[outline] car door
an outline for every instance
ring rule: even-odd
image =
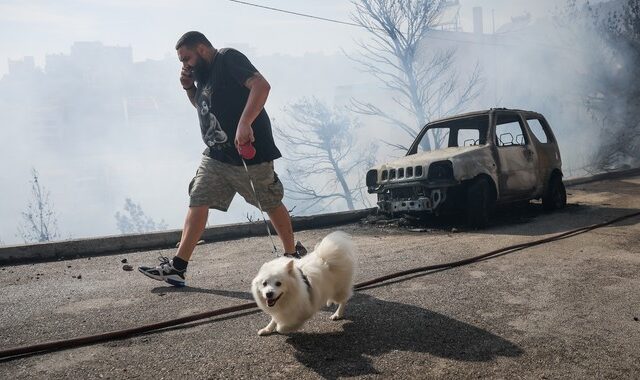
[[[533,113],[524,114],[530,135],[538,157],[538,169],[539,181],[537,193],[542,195],[546,181],[550,178],[552,172],[557,169],[561,169],[562,164],[556,140],[546,119],[541,115]]]
[[[526,131],[522,117],[517,112],[497,112],[494,118],[495,122],[494,131],[494,140],[498,157],[498,172],[500,187],[500,192],[505,200],[521,198],[525,199],[535,192],[538,175],[536,166],[537,160],[536,152],[529,136]]]

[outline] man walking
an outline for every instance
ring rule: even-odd
[[[151,278],[177,286],[184,286],[187,265],[195,247],[206,225],[210,208],[226,211],[236,193],[242,195],[247,202],[266,211],[284,247],[285,256],[298,257],[306,252],[301,245],[295,246],[291,222],[287,208],[282,204],[283,186],[273,168],[273,160],[282,156],[274,142],[269,118],[264,108],[271,86],[243,54],[231,48],[216,50],[201,32],[191,31],[184,34],[176,44],[177,55],[182,65],[180,81],[190,101],[197,109],[202,137],[207,146],[196,174],[189,186],[190,202],[178,251],[172,260],[162,256],[160,265],[155,267],[139,266],[139,271]],[[255,156],[245,159],[247,171],[238,152],[239,148],[250,148],[250,143],[255,149]],[[253,181],[255,192],[251,188],[249,177]]]

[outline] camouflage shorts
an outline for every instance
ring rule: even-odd
[[[193,179],[189,185],[190,207],[203,206],[207,205],[211,208],[226,211],[237,192],[249,203],[258,207],[258,203],[248,178],[252,180],[263,211],[271,211],[280,205],[283,197],[283,186],[273,168],[273,162],[267,162],[247,167],[249,173],[245,172],[245,167],[227,164],[211,158],[203,155],[202,161]]]

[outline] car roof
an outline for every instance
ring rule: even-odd
[[[536,112],[532,111],[518,109],[498,108],[490,108],[490,109],[475,111],[470,112],[451,116],[431,121],[427,125],[453,120],[466,118],[478,116],[488,115],[496,111],[504,111],[520,113],[542,117],[542,115]]]

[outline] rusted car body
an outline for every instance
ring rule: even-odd
[[[566,193],[562,181],[561,158],[556,139],[544,116],[535,112],[500,108],[464,114],[431,122],[422,129],[404,157],[375,167],[368,171],[366,181],[369,193],[377,193],[379,210],[386,213],[430,213],[437,214],[450,210],[465,210],[469,223],[477,227],[485,227],[492,209],[496,205],[542,198],[545,209],[562,208],[566,202]]]

